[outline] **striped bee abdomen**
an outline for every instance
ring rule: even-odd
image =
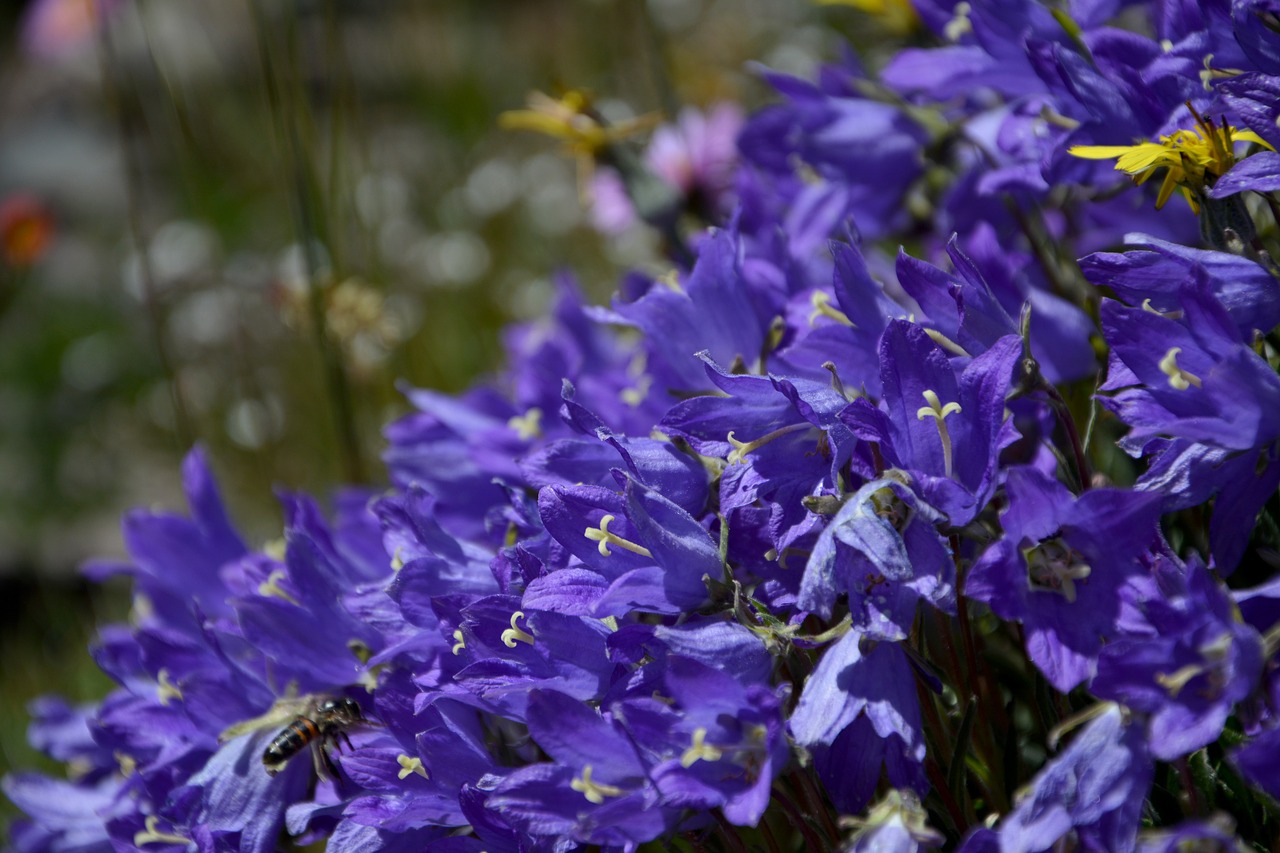
[[[320,727],[312,720],[306,717],[298,717],[276,736],[267,747],[263,755],[263,763],[267,765],[278,765],[287,761],[321,735]]]

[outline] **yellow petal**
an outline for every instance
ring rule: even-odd
[[[1086,159],[1108,159],[1117,158],[1131,150],[1133,146],[1104,146],[1078,145],[1069,148],[1068,153],[1074,156]]]
[[[1242,141],[1259,144],[1270,150],[1275,151],[1274,147],[1253,131],[1245,130],[1243,131],[1238,131],[1233,134],[1233,141],[1237,142]]]

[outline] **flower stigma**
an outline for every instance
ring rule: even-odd
[[[420,758],[416,756],[411,757],[406,754],[399,754],[396,759],[401,768],[398,774],[398,778],[402,780],[415,773],[428,780],[430,777]]]
[[[972,32],[972,24],[969,18],[972,8],[970,2],[958,2],[954,8],[953,18],[946,23],[943,34],[949,42],[957,42],[964,36]]]
[[[596,805],[603,804],[605,797],[615,797],[623,795],[624,791],[614,786],[596,782],[591,779],[592,765],[584,765],[580,776],[575,776],[571,782],[571,788],[583,794],[588,801]]]
[[[159,820],[158,815],[148,815],[145,820],[145,830],[135,834],[133,840],[135,847],[153,843],[178,844],[185,846],[192,843],[192,839],[175,833],[158,830]]]
[[[542,410],[537,407],[532,407],[524,415],[514,416],[508,420],[508,426],[515,430],[519,438],[524,441],[530,441],[542,437],[541,421],[543,416]]]
[[[259,584],[258,589],[259,594],[268,597],[277,597],[297,606],[302,606],[294,597],[280,586],[280,581],[288,576],[282,568],[271,571],[266,580]]]
[[[935,421],[943,451],[945,476],[950,477],[952,473],[952,448],[951,439],[945,421],[946,417],[954,413],[959,413],[963,410],[958,402],[950,402],[943,406],[937,394],[932,389],[921,392],[928,405],[921,407],[917,410],[917,420],[923,420],[931,416]]]
[[[1169,385],[1176,390],[1183,391],[1192,386],[1198,388],[1202,387],[1201,379],[1196,375],[1178,366],[1176,360],[1181,348],[1176,346],[1169,349],[1159,363],[1159,368],[1169,379]]]
[[[1083,561],[1083,557],[1066,544],[1059,534],[1039,542],[1036,546],[1022,549],[1022,553],[1027,565],[1028,577],[1031,588],[1058,593],[1071,603],[1076,601],[1076,581],[1087,579],[1091,573],[1091,567]]]
[[[727,442],[735,448],[727,456],[725,461],[729,464],[746,464],[746,455],[788,433],[809,429],[813,426],[806,422],[802,422],[777,429],[752,441],[743,442],[735,438],[735,431],[730,431],[726,438]]]
[[[1156,682],[1166,689],[1172,698],[1176,698],[1183,688],[1191,681],[1202,674],[1207,676],[1207,689],[1200,692],[1206,698],[1215,698],[1220,692],[1227,680],[1220,671],[1227,659],[1233,642],[1231,633],[1225,631],[1211,641],[1197,648],[1202,658],[1202,663],[1187,664],[1171,673],[1158,673],[1155,677]]]
[[[629,406],[633,407],[638,407],[647,397],[652,384],[652,377],[647,374],[643,374],[638,377],[634,386],[625,389],[620,392],[620,399]]]
[[[608,545],[614,545],[645,557],[652,557],[652,552],[643,546],[625,539],[609,531],[607,526],[617,517],[611,514],[607,514],[601,517],[598,528],[587,528],[584,532],[584,536],[588,539],[599,543],[597,552],[606,557],[611,555]]]
[[[161,668],[157,674],[157,695],[159,700],[162,705],[169,705],[172,700],[176,699],[180,701],[184,698],[181,690],[176,684],[171,681],[167,669]]]
[[[810,300],[813,309],[808,318],[808,324],[812,327],[820,316],[829,318],[842,325],[850,327],[856,327],[844,312],[832,306],[830,295],[820,290],[813,293]]]
[[[680,760],[681,766],[687,769],[699,760],[712,761],[719,761],[723,754],[722,750],[704,742],[708,730],[704,727],[699,727],[694,730],[692,737],[692,745],[684,751]]]
[[[504,631],[501,636],[501,640],[506,647],[515,649],[517,642],[524,642],[530,645],[534,645],[535,639],[532,634],[520,629],[517,625],[517,620],[524,618],[525,614],[521,611],[515,611],[510,618],[510,628]]]
[[[941,348],[955,355],[967,358],[972,358],[971,354],[960,345],[936,329],[922,326],[921,327],[928,337]]]

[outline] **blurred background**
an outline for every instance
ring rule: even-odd
[[[124,618],[127,588],[87,588],[76,569],[88,557],[121,557],[119,516],[133,505],[182,510],[180,458],[195,441],[206,446],[231,511],[249,543],[262,544],[281,532],[273,488],[301,489],[322,497],[343,481],[382,484],[380,427],[406,409],[396,383],[458,391],[501,363],[500,326],[542,312],[556,271],[570,266],[592,301],[605,302],[626,267],[663,268],[658,241],[642,224],[594,228],[577,165],[553,139],[498,128],[499,113],[523,107],[531,90],[588,89],[609,121],[733,100],[748,108],[770,97],[747,61],[806,76],[865,22],[858,11],[783,0],[234,0],[36,0],[0,8],[0,772],[18,768],[54,769],[25,743],[26,703],[55,692],[77,702],[100,699],[111,687],[85,654],[96,624]],[[0,826],[13,817],[12,805],[0,798]]]

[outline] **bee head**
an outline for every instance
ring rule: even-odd
[[[350,721],[357,721],[365,719],[358,704],[353,699],[346,697],[340,697],[326,700],[317,706],[317,711],[319,715],[331,716]]]

